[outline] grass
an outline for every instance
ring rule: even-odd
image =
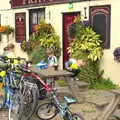
[[[100,89],[107,90],[116,89],[120,88],[120,86],[115,84],[108,78],[109,79],[101,78],[100,79],[93,82],[91,84],[89,87],[90,88],[96,89]]]
[[[59,86],[63,87],[61,86],[65,87],[63,86],[68,86],[68,84],[65,80],[59,79],[60,80],[56,80],[56,82]]]
[[[116,89],[120,88],[120,86],[115,84],[108,78],[109,79],[101,78],[99,79],[94,81],[93,80],[89,86],[89,88],[94,89],[98,89],[107,90]],[[56,82],[59,86],[64,87],[64,86],[68,86],[68,83],[63,79],[58,79],[60,80],[56,80]]]

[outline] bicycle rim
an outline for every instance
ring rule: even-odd
[[[84,120],[84,118],[79,114],[75,114],[77,113],[73,114],[72,115],[72,120]]]
[[[44,120],[48,120],[51,119],[56,116],[57,112],[56,107],[54,104],[50,103],[45,103],[40,105],[39,106],[37,111],[37,115],[40,119]]]
[[[27,102],[27,101],[28,100],[24,101],[24,97],[25,97],[27,96],[22,96],[20,105],[19,110],[19,115],[18,120],[29,120],[30,118],[33,114],[37,105],[37,90],[36,89],[32,89],[31,92],[30,96],[32,97],[31,100],[32,98],[31,102]]]

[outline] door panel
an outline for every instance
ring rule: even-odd
[[[68,31],[70,25],[73,24],[74,21],[77,16],[77,15],[81,14],[78,12],[74,12],[76,13],[67,13],[63,14],[63,67],[64,65],[64,64],[67,60],[68,62],[69,56],[69,55],[67,51],[67,47],[69,46],[69,41],[70,43],[71,39],[69,36]]]
[[[15,31],[16,38],[16,42],[23,42],[21,41],[26,40],[26,15],[23,11],[22,13],[16,13],[15,16],[15,27],[16,25],[15,29],[16,33]]]

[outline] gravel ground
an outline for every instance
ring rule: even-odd
[[[95,120],[102,112],[107,104],[109,104],[114,95],[110,91],[100,90],[85,89],[85,90],[75,93],[77,95],[73,95],[73,91],[72,93],[69,88],[65,87],[60,87],[62,88],[58,88],[58,92],[59,96],[61,99],[62,100],[63,100],[63,96],[65,95],[71,97],[77,96],[78,103],[74,104],[73,103],[70,107],[71,111],[73,111],[75,113],[81,113],[82,116],[84,116],[85,120]],[[5,113],[4,111],[0,111],[0,120],[9,120],[5,117],[8,113],[7,112]],[[39,120],[39,119],[36,115],[36,110],[35,112],[31,118],[30,120]],[[59,117],[59,113],[57,116],[52,119],[55,120],[61,120],[60,115]],[[41,104],[46,101],[44,100],[40,100],[39,103],[40,104]],[[116,114],[120,115],[120,111]],[[36,109],[37,111],[37,108]]]
[[[100,115],[104,108],[103,106],[104,104],[107,105],[111,100],[113,96],[113,95],[110,91],[98,90],[88,90],[90,89],[77,93],[78,94],[78,98],[77,98],[79,103],[73,104],[70,106],[71,111],[73,111],[75,113],[80,113],[83,117],[84,115],[85,120],[94,120]],[[59,89],[59,94],[61,98],[65,95],[70,96],[72,96],[73,98],[74,94],[73,96],[69,89],[65,88],[64,91],[62,87],[60,91]],[[35,113],[30,120],[40,120],[36,117]],[[61,119],[59,115],[58,115],[54,118],[52,119],[54,120],[59,120]],[[41,102],[42,101],[38,102],[41,103]],[[63,92],[60,92],[61,91]]]

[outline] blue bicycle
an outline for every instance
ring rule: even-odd
[[[51,99],[50,99],[51,101],[47,103],[44,103],[38,106],[37,113],[38,118],[42,120],[47,120],[51,119],[57,115],[57,113],[59,113],[61,117],[65,120],[83,120],[85,119],[81,116],[80,112],[79,114],[75,113],[72,113],[69,108],[69,105],[73,103],[76,103],[76,100],[71,98],[69,98],[65,96],[64,97],[65,101],[66,101],[65,103],[61,103],[58,98],[56,94],[56,90],[53,90],[51,95]]]
[[[15,72],[12,62],[10,61],[11,60],[3,56],[0,56],[0,61],[1,61],[4,63],[0,65],[1,70],[0,74],[1,73],[0,75],[3,85],[2,89],[4,90],[4,94],[3,103],[1,106],[1,108],[5,108],[9,109],[9,120],[14,116],[12,116],[13,114],[11,113],[16,113],[17,115],[17,110],[19,106],[19,91],[16,89],[18,88],[16,80],[17,81],[18,81],[17,77],[18,77],[16,73]]]

